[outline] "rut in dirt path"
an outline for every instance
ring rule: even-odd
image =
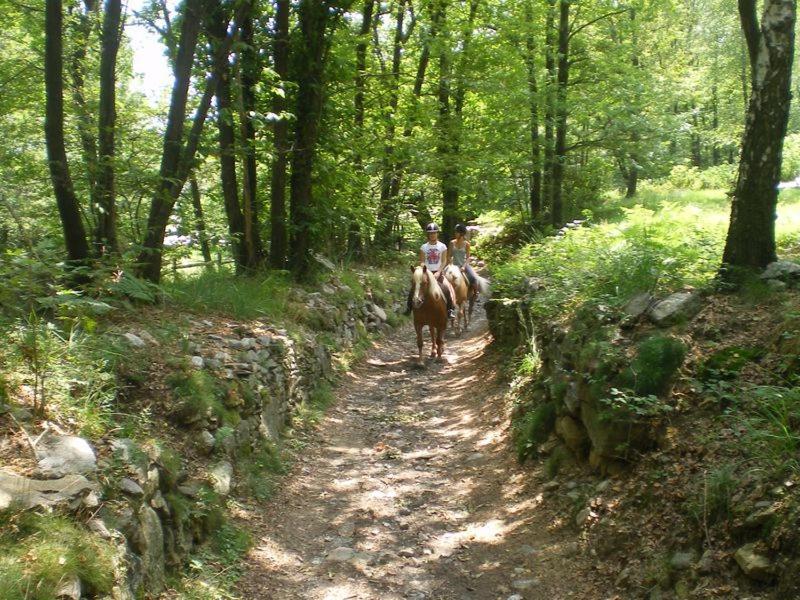
[[[334,600],[357,599],[396,599],[593,598],[582,589],[581,566],[572,564],[576,539],[551,523],[538,509],[542,496],[531,481],[530,471],[519,468],[508,446],[503,388],[496,380],[497,360],[485,353],[490,338],[482,315],[461,338],[447,335],[444,363],[427,362],[424,370],[414,368],[415,344],[413,331],[407,326],[378,343],[337,389],[337,400],[322,423],[318,435],[304,452],[274,498],[245,515],[256,540],[237,588],[243,598]]]

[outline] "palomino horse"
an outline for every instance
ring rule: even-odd
[[[423,345],[422,330],[425,325],[429,327],[432,343],[431,356],[441,359],[444,344],[443,337],[447,324],[447,304],[444,294],[441,289],[433,274],[424,266],[411,267],[412,275],[412,297],[413,319],[416,333],[420,364],[422,361],[422,351]]]
[[[468,297],[469,301],[468,312],[468,322],[471,321],[473,310],[479,294],[486,296],[487,298],[491,296],[491,291],[489,281],[482,277],[476,274],[476,284],[469,286]]]
[[[464,331],[467,327],[471,318],[471,310],[469,316],[467,313],[467,302],[471,291],[466,277],[459,267],[452,264],[445,267],[444,275],[450,283],[454,291],[454,300],[456,316],[451,322],[458,334]]]

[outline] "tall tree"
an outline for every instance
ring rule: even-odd
[[[117,237],[117,216],[115,196],[115,139],[116,117],[116,72],[117,56],[122,35],[121,24],[122,0],[107,0],[105,4],[101,46],[100,79],[100,94],[98,112],[98,169],[96,185],[97,189],[97,219],[94,239],[97,254],[102,255],[107,252],[118,253],[120,249]]]
[[[277,269],[283,269],[286,265],[288,246],[288,237],[286,211],[286,192],[288,140],[288,122],[285,115],[286,105],[285,83],[289,80],[289,22],[290,4],[289,0],[276,0],[273,48],[273,66],[282,86],[276,88],[272,98],[272,111],[274,115],[273,132],[274,155],[271,172],[271,187],[270,222],[271,226],[270,245],[270,265]]]
[[[525,30],[524,57],[527,73],[529,101],[529,117],[531,166],[529,203],[531,218],[535,219],[539,216],[542,206],[541,196],[542,192],[541,151],[539,135],[539,92],[537,79],[535,29],[532,0],[525,0],[523,9]]]
[[[740,19],[749,54],[751,71],[751,90],[737,179],[733,194],[730,223],[723,255],[723,266],[759,269],[776,260],[775,223],[783,144],[788,122],[791,97],[791,74],[794,55],[794,42],[796,15],[796,0],[765,0],[760,25],[757,15],[757,0],[738,0]]]
[[[551,194],[551,224],[555,227],[561,227],[563,216],[563,202],[562,197],[564,172],[566,165],[566,144],[568,112],[567,103],[567,88],[569,81],[570,60],[569,56],[570,28],[569,14],[570,10],[570,0],[560,0],[559,11],[558,50],[555,113],[555,128],[556,134],[554,154],[552,169]]]
[[[264,259],[264,251],[261,239],[260,222],[260,204],[257,188],[256,132],[254,122],[256,107],[256,87],[260,79],[261,63],[254,39],[254,20],[257,8],[255,0],[245,0],[242,9],[244,13],[240,27],[240,45],[238,66],[241,143],[243,153],[242,202],[244,218],[244,242],[247,247],[248,269],[254,269],[260,266]]]
[[[63,81],[63,23],[62,4],[60,0],[48,0],[45,9],[45,84],[46,102],[45,135],[50,175],[63,230],[68,260],[74,266],[84,264],[89,256],[89,246],[76,195],[73,186],[66,154],[64,130]]]
[[[317,219],[313,193],[313,173],[320,119],[323,106],[324,68],[328,45],[327,31],[336,15],[337,8],[345,8],[350,2],[339,2],[312,0],[301,0],[298,9],[300,34],[295,53],[297,80],[295,143],[291,163],[291,203],[290,208],[291,246],[289,254],[290,268],[296,278],[303,279],[309,274],[311,255]]]

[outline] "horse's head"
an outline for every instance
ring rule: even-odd
[[[411,266],[412,278],[412,305],[414,309],[419,309],[425,299],[426,290],[428,289],[430,273],[425,265],[420,266]]]
[[[445,267],[444,273],[446,278],[454,285],[456,284],[462,275],[460,269],[456,265],[450,264]]]

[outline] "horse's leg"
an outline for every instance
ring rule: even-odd
[[[437,335],[436,333],[437,329],[431,324],[429,328],[431,336],[432,346],[430,356],[432,358],[436,356],[436,343]]]
[[[469,293],[469,303],[468,318],[468,322],[470,322],[472,317],[474,306],[478,295],[478,291],[476,286],[471,286]]]
[[[443,352],[444,342],[443,336],[444,332],[443,328],[437,330],[436,339],[437,355],[437,359],[441,360]]]
[[[415,325],[415,326],[418,350],[418,359],[421,365],[423,361],[423,342],[422,329],[422,325]]]

